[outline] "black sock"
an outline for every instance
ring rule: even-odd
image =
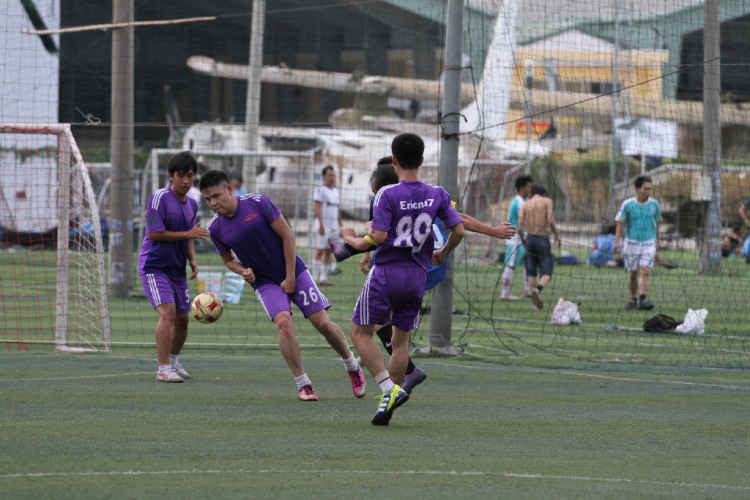
[[[358,250],[353,247],[347,242],[345,242],[345,247],[350,254],[352,256],[375,250],[377,247],[373,245],[371,245],[368,249],[364,250]]]
[[[537,287],[536,287],[539,293],[541,293],[544,287],[541,285],[537,285]]]
[[[386,325],[380,329],[376,332],[387,352],[392,356],[392,325]],[[406,371],[406,375],[413,373],[416,367],[410,357],[409,359]]]
[[[380,339],[382,343],[389,355],[392,355],[392,347],[391,343],[392,339],[392,325],[386,325],[379,329],[376,333]]]
[[[637,302],[638,298],[637,300],[637,297],[632,297],[631,300],[633,302]]]
[[[639,297],[640,301],[642,302],[646,299],[646,295],[645,294],[641,294]]]

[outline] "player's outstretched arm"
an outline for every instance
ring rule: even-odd
[[[483,234],[500,239],[510,239],[514,235],[516,231],[514,226],[508,222],[504,222],[496,227],[491,226],[480,222],[474,218],[466,214],[459,212],[465,230],[478,233]]]
[[[363,237],[359,237],[352,227],[342,227],[340,232],[345,241],[356,253],[349,252],[353,255],[370,251],[376,248],[371,237],[367,236]]]
[[[154,242],[158,241],[161,242],[178,241],[186,239],[191,240],[199,238],[205,240],[209,237],[209,230],[200,227],[200,222],[187,231],[172,231],[150,232],[148,234],[149,239]]]
[[[433,252],[433,256],[431,261],[433,265],[438,266],[442,265],[453,250],[456,248],[463,238],[465,230],[461,222],[450,228],[450,234],[445,245],[439,250]]]

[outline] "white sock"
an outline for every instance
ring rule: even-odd
[[[311,382],[306,373],[298,377],[295,377],[295,380],[297,387],[298,390],[307,385],[312,385]]]
[[[379,385],[384,394],[389,394],[395,385],[390,376],[388,371],[383,371],[375,377],[376,381]]]
[[[160,365],[158,371],[160,372],[164,372],[169,370],[172,368],[171,365]]]
[[[313,268],[312,273],[313,279],[314,281],[318,281],[318,277],[319,275],[322,262],[318,260],[314,260],[313,263]]]
[[[320,282],[325,281],[327,281],[328,273],[328,265],[321,262],[320,265],[320,276],[319,280]]]
[[[330,264],[329,268],[329,272],[332,272],[336,270],[337,268],[337,264],[335,260]]]
[[[525,279],[524,282],[524,292],[526,295],[530,295],[531,293],[531,289],[528,280]]]
[[[514,269],[509,266],[506,266],[503,272],[502,277],[502,289],[501,296],[507,296],[510,292],[510,290],[514,273]]]
[[[343,362],[346,370],[349,371],[357,370],[359,368],[359,364],[358,364],[354,355],[352,353],[349,359],[342,359]]]
[[[178,363],[178,356],[180,355],[172,355],[170,354],[169,356],[170,360],[170,364],[173,366]]]

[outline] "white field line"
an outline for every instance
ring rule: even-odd
[[[723,388],[746,390],[750,390],[750,386],[740,386],[694,382],[682,381],[658,380],[654,380],[624,377],[619,377],[577,372],[540,369],[522,369],[518,371],[528,371],[547,374],[563,374],[577,376],[607,379],[614,380],[662,384],[666,384]],[[426,361],[420,360],[420,365],[436,365],[446,367],[466,368],[484,370],[494,370],[493,367],[478,366],[459,364],[452,364],[430,361]]]
[[[135,372],[119,374],[108,374],[85,376],[58,377],[50,378],[27,378],[5,379],[0,379],[0,382],[12,382],[35,381],[43,381],[66,380],[84,379],[107,378],[116,377],[135,376],[153,374],[153,370],[148,372]]]
[[[652,383],[658,383],[679,385],[698,386],[712,387],[747,390],[750,390],[750,387],[737,386],[720,384],[700,383],[696,382],[678,381],[648,380],[634,378],[618,377],[594,374],[590,374],[573,372],[562,371],[556,373],[561,373],[570,375],[587,377],[628,381],[632,381]]]
[[[691,483],[618,478],[532,474],[501,472],[461,471],[393,471],[359,470],[333,470],[329,469],[313,470],[272,469],[260,470],[247,470],[243,469],[227,470],[218,470],[214,469],[202,470],[191,470],[153,471],[61,472],[23,473],[0,474],[0,478],[26,478],[80,476],[137,476],[160,475],[221,474],[347,474],[380,475],[474,476],[496,476],[525,479],[558,480],[660,485],[699,488],[707,488],[737,490],[750,490],[750,486],[702,483]]]

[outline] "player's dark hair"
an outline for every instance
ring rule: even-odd
[[[392,165],[392,156],[384,156],[378,160],[376,165],[378,166],[385,165]]]
[[[168,163],[168,171],[170,175],[172,175],[178,172],[183,175],[190,171],[197,174],[198,170],[198,164],[194,156],[188,151],[183,151],[173,156]]]
[[[384,164],[382,165],[378,165],[371,175],[371,182],[375,191],[379,191],[383,187],[388,185],[397,184],[399,181],[398,176],[393,165],[389,164]]]
[[[634,184],[636,189],[640,189],[643,185],[644,183],[649,182],[647,183],[652,183],[652,179],[648,176],[644,175],[639,175],[641,176],[636,177]]]
[[[233,175],[232,180],[237,179],[241,184],[243,181],[242,177],[238,176],[234,176]]]
[[[524,188],[529,184],[533,184],[533,180],[531,176],[520,176],[516,179],[515,184],[517,191],[519,191]]]
[[[616,233],[616,224],[608,224],[604,229],[604,234],[611,235],[615,235]]]
[[[395,156],[399,166],[404,169],[418,169],[422,160],[425,146],[423,140],[418,135],[410,133],[405,133],[397,136],[392,140],[391,149],[394,157]]]
[[[531,187],[531,195],[532,197],[536,195],[545,196],[547,195],[547,191],[544,187],[535,185]]]
[[[226,173],[222,171],[215,170],[211,170],[202,176],[200,182],[199,189],[202,191],[208,188],[217,186],[221,186],[223,184],[229,184],[229,179]]]
[[[326,165],[322,170],[321,174],[324,178],[328,170],[334,170],[333,166],[329,165]]]

